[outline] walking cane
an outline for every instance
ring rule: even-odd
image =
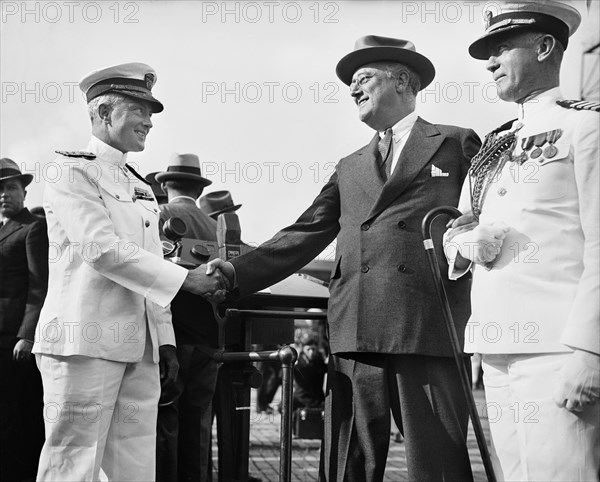
[[[460,378],[480,452],[487,477],[489,482],[497,482],[492,465],[490,454],[487,446],[481,423],[476,408],[467,371],[463,359],[463,354],[455,327],[446,292],[443,283],[436,257],[430,231],[432,222],[437,216],[445,214],[459,218],[462,213],[457,209],[450,206],[443,206],[433,209],[426,214],[422,222],[422,234],[430,268],[434,278],[434,282],[438,298],[443,314]]]

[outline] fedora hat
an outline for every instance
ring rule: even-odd
[[[340,80],[349,86],[353,76],[357,69],[366,64],[374,62],[385,61],[399,62],[411,68],[419,75],[421,83],[421,90],[428,86],[432,81],[435,75],[435,68],[429,59],[417,52],[414,44],[407,40],[371,35],[358,38],[355,43],[354,50],[339,61],[336,68],[336,73]]]
[[[170,180],[185,180],[194,181],[203,186],[208,186],[213,182],[201,176],[200,162],[198,156],[194,154],[183,154],[173,153],[169,161],[167,171],[159,172],[155,175],[156,181],[163,183]]]
[[[29,185],[33,178],[33,175],[29,174],[22,174],[17,164],[12,160],[8,158],[0,158],[0,182],[10,179],[15,179],[17,178],[21,180],[23,187]]]
[[[469,54],[474,58],[481,60],[489,59],[488,50],[488,43],[491,38],[509,32],[518,33],[524,31],[542,32],[552,35],[567,49],[569,37],[578,29],[581,22],[581,15],[575,7],[554,0],[547,0],[543,2],[535,1],[509,2],[503,5],[499,11],[493,11],[489,10],[485,12],[485,33],[469,46]]]
[[[209,216],[213,217],[228,212],[233,212],[239,209],[242,205],[240,204],[234,205],[230,191],[222,190],[224,191],[215,191],[200,197],[199,202],[200,208]]]

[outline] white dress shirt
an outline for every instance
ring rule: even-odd
[[[393,174],[395,168],[398,162],[399,157],[413,127],[418,117],[417,112],[412,112],[395,124],[392,128],[393,135],[392,140],[392,161],[390,173]],[[380,138],[384,138],[385,132],[379,132]]]

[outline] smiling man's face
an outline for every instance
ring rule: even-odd
[[[152,111],[151,105],[147,102],[130,99],[117,103],[112,110],[110,114],[110,122],[107,127],[108,144],[124,153],[129,152],[137,152],[144,150],[146,137],[153,125],[151,121]]]
[[[401,97],[397,90],[397,80],[375,64],[367,64],[358,69],[354,74],[350,86],[350,93],[358,107],[359,119],[375,130],[382,131],[391,126],[397,121],[398,112],[401,107]]]
[[[499,96],[503,101],[512,102],[520,102],[537,89],[539,82],[545,80],[539,78],[540,74],[538,70],[539,64],[538,60],[536,36],[528,32],[523,32],[496,36],[488,41],[488,53],[489,57],[485,68],[491,72],[497,87]],[[541,33],[537,38],[542,38]]]

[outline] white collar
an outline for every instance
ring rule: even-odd
[[[189,200],[195,204],[196,202],[196,200],[190,196],[180,195],[181,196],[176,196],[169,200],[169,203],[173,202],[176,200]]]
[[[123,167],[127,161],[127,153],[124,153],[117,149],[107,144],[95,136],[93,134],[86,149],[87,150],[97,155],[97,158],[119,166]]]
[[[418,117],[417,113],[413,111],[399,121],[392,127],[393,137],[394,142],[397,142],[408,133],[412,130],[413,127],[416,122]],[[384,138],[385,132],[379,132],[380,138]]]
[[[563,99],[560,87],[556,87],[539,94],[538,95],[522,104],[518,104],[518,118],[521,122],[532,116],[536,116],[545,110],[556,105],[556,101]]]

